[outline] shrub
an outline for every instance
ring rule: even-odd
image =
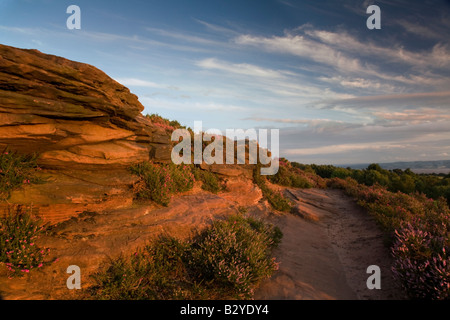
[[[268,277],[277,269],[277,265],[270,254],[271,248],[275,247],[281,240],[282,235],[279,229],[252,218],[245,218],[241,216],[232,216],[228,220],[215,222],[209,227],[198,233],[188,241],[182,241],[169,236],[162,236],[143,248],[138,250],[128,258],[121,257],[110,261],[104,268],[92,276],[95,284],[88,289],[89,296],[95,299],[111,299],[115,300],[124,299],[215,299],[248,298],[252,296],[253,289],[261,279]]]
[[[88,291],[92,298],[102,300],[141,300],[184,299],[193,299],[201,296],[201,292],[195,284],[190,283],[189,276],[185,268],[185,255],[189,244],[168,236],[161,236],[152,243],[137,251],[128,258],[121,256],[115,260],[111,259],[105,269],[95,273],[92,277],[95,283]]]
[[[214,173],[197,168],[195,168],[194,171],[194,175],[196,179],[202,181],[202,189],[213,193],[217,193],[221,191],[222,189],[219,178]]]
[[[283,196],[280,192],[274,191],[269,188],[266,183],[266,178],[260,175],[260,167],[256,166],[254,170],[253,177],[254,182],[261,190],[263,195],[268,201],[271,206],[276,210],[284,212],[291,212],[292,208],[290,201]]]
[[[149,162],[145,162],[135,165],[130,168],[131,172],[141,177],[141,181],[135,186],[136,197],[142,199],[147,199],[152,200],[162,205],[167,206],[170,202],[172,194],[187,191],[192,189],[195,179],[191,167],[184,165],[180,165],[178,166],[173,164],[167,165],[159,165]]]
[[[272,191],[266,191],[262,193],[264,193],[270,205],[276,210],[284,212],[290,212],[292,208],[291,204],[280,192]]]
[[[301,169],[291,166],[290,163],[285,160],[280,159],[280,166],[278,172],[274,175],[268,176],[268,180],[273,183],[284,186],[298,188],[310,188],[313,186],[313,182],[309,180]]]
[[[44,259],[49,253],[49,248],[40,248],[36,242],[45,229],[40,220],[32,216],[31,210],[23,210],[20,206],[14,211],[10,209],[6,217],[0,219],[0,262],[4,262],[12,276],[19,276],[25,273],[29,273],[32,269],[41,268],[44,263]]]
[[[432,223],[417,217],[414,222],[404,223],[400,229],[396,231],[396,239],[392,248],[392,253],[394,257],[394,264],[392,268],[395,276],[401,283],[408,293],[409,296],[414,299],[421,299],[444,300],[450,299],[450,257],[448,253],[450,249],[450,244],[449,239],[442,236],[450,233],[450,226],[448,220],[439,224]]]
[[[5,150],[0,155],[0,200],[6,200],[10,197],[11,191],[25,184],[36,183],[41,181],[34,176],[35,170],[39,170],[36,160],[37,160],[37,155],[20,155],[16,153]]]
[[[151,120],[151,122],[155,125],[164,129],[170,132],[180,128],[184,128],[179,122],[175,120],[171,120],[164,118],[161,116],[157,114],[147,114],[146,117]]]
[[[217,222],[197,235],[192,242],[190,256],[190,267],[202,276],[197,280],[211,281],[217,286],[234,298],[250,298],[253,294],[254,286],[263,279],[269,277],[278,268],[274,259],[270,258],[270,249],[277,245],[280,240],[280,231],[267,226],[253,219],[246,219],[240,216],[234,216],[226,221]]]

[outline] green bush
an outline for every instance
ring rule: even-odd
[[[213,225],[199,232],[188,241],[181,241],[169,236],[163,236],[136,252],[128,258],[121,257],[110,261],[103,269],[92,276],[95,284],[88,289],[90,298],[99,299],[127,300],[150,299],[232,299],[251,298],[255,286],[263,279],[270,276],[277,268],[277,264],[271,256],[271,251],[281,240],[282,234],[279,229],[256,219],[239,216],[231,216],[228,220],[214,222]]]
[[[286,160],[280,160],[280,166],[278,172],[274,175],[269,176],[267,177],[270,182],[283,186],[298,188],[311,188],[313,185],[306,177],[300,174],[301,170],[300,169],[290,165]]]
[[[25,184],[36,183],[41,181],[35,177],[35,170],[40,170],[36,161],[38,156],[34,155],[20,155],[14,152],[4,151],[0,154],[0,201],[8,199],[12,191]]]
[[[263,195],[268,201],[271,206],[276,210],[284,212],[291,212],[292,208],[290,201],[287,199],[279,192],[274,191],[269,188],[266,183],[266,178],[260,175],[260,166],[256,166],[253,173],[253,180],[256,185],[261,189]]]
[[[198,180],[202,182],[202,189],[213,193],[217,193],[221,191],[222,189],[219,178],[218,178],[216,174],[213,173],[199,168],[195,168],[194,171],[194,175],[196,180]]]
[[[44,265],[44,259],[49,253],[49,248],[40,248],[36,242],[45,229],[40,220],[32,216],[31,209],[25,210],[19,206],[14,211],[10,209],[6,217],[0,219],[0,262],[4,262],[11,276],[20,276],[35,269],[40,268]]]
[[[267,191],[263,191],[270,205],[276,210],[284,212],[290,212],[292,208],[291,203],[279,192],[269,191],[265,190]]]
[[[148,199],[156,202],[167,207],[170,201],[173,194],[190,190],[193,186],[195,179],[190,166],[182,165],[176,165],[172,164],[168,165],[159,165],[149,162],[145,162],[135,165],[130,168],[131,172],[141,177],[141,181],[135,187],[136,197],[140,199]]]
[[[104,269],[92,275],[95,284],[88,289],[91,298],[101,300],[152,300],[175,299],[190,299],[201,298],[203,295],[200,289],[197,291],[197,285],[189,280],[189,275],[185,267],[186,253],[188,249],[188,244],[171,237],[165,236],[161,236],[150,244],[141,249],[137,250],[134,254],[127,258],[123,256],[109,261]]]
[[[271,257],[270,250],[280,242],[280,231],[267,226],[251,218],[246,219],[240,216],[234,216],[226,221],[217,222],[197,235],[192,242],[189,263],[192,270],[200,276],[198,280],[205,280],[212,283],[222,291],[233,298],[252,298],[254,286],[264,278],[268,278],[277,269],[277,265]]]

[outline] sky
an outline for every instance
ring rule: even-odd
[[[341,164],[450,159],[450,0],[407,1],[329,0],[153,0],[89,0],[0,0],[0,43],[16,47],[37,49],[43,52],[94,65],[131,90],[145,107],[144,114],[155,113],[190,127],[197,121],[203,121],[203,129],[216,128],[225,133],[225,129],[280,129],[280,156],[302,163]],[[78,5],[81,11],[81,29],[67,29],[66,22],[71,14],[66,13],[68,5]],[[365,10],[375,3],[381,10],[381,29],[369,29],[366,23],[370,15]]]

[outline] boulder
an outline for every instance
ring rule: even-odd
[[[136,96],[125,87],[108,76],[100,70],[90,65],[43,53],[36,50],[20,49],[0,44],[0,149],[6,148],[23,153],[37,153],[41,155],[39,163],[42,167],[53,169],[59,168],[82,169],[104,167],[110,169],[128,166],[133,163],[152,159],[165,162],[170,160],[171,141],[169,133],[154,124],[140,113],[145,109]]]

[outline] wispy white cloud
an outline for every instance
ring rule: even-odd
[[[367,40],[361,41],[344,30],[334,31],[330,31],[306,28],[304,32],[312,38],[330,46],[334,49],[338,49],[340,52],[344,52],[375,57],[379,56],[385,59],[407,64],[411,66],[418,67],[416,66],[439,68],[443,67],[450,68],[450,48],[441,43],[435,44],[431,50],[411,51],[406,49],[400,45],[379,45]]]
[[[218,34],[226,35],[227,36],[235,36],[240,34],[236,31],[236,30],[215,24],[207,22],[203,20],[199,19],[195,19],[193,20],[204,26],[209,30],[214,32]]]
[[[403,19],[399,19],[396,23],[401,26],[404,30],[408,32],[426,39],[430,39],[441,40],[442,38],[442,33],[432,29],[430,25],[426,25],[421,23],[414,23],[410,21]]]
[[[335,82],[339,79],[339,84],[347,87],[376,89],[377,85],[380,92],[388,88],[393,91],[400,86],[434,86],[443,89],[450,84],[447,74],[442,74],[443,70],[450,70],[450,47],[442,43],[438,43],[428,50],[414,51],[408,50],[397,44],[390,45],[373,43],[349,34],[345,29],[334,31],[316,29],[311,24],[307,24],[290,31],[285,31],[284,36],[257,36],[246,34],[234,38],[235,43],[239,45],[256,47],[271,53],[295,56],[305,61],[311,61],[317,64],[317,70],[326,67],[323,72],[328,74],[319,78],[328,82]],[[386,67],[387,63],[394,64],[396,69],[403,68],[401,72]]]
[[[418,158],[422,153],[421,160],[436,160],[444,153],[450,153],[450,119],[435,121],[432,116],[428,121],[413,113],[405,115],[395,114],[377,115],[388,118],[388,122],[400,120],[399,126],[387,126],[380,124],[350,127],[337,126],[331,130],[318,131],[314,128],[305,128],[299,127],[281,131],[280,140],[281,144],[280,148],[281,154],[291,159],[306,163],[339,163],[373,162],[374,158],[387,162],[400,160],[405,161]],[[335,159],[332,162],[326,159]]]
[[[393,93],[398,90],[398,87],[390,84],[384,83],[380,81],[365,78],[355,77],[348,77],[337,75],[330,77],[322,76],[318,78],[321,81],[329,83],[332,85],[337,85],[345,88],[350,90],[355,89],[362,89],[370,91],[375,91],[379,92],[382,91],[388,93]]]
[[[230,81],[235,84],[239,83],[249,90],[249,95],[251,95],[251,91],[256,89],[260,91],[272,93],[272,96],[266,94],[258,100],[263,101],[266,99],[274,100],[274,103],[280,102],[281,97],[285,103],[291,99],[297,99],[297,104],[302,101],[304,102],[314,100],[318,100],[327,97],[331,99],[342,99],[354,97],[352,95],[346,94],[341,94],[327,88],[312,85],[309,81],[299,74],[288,70],[280,70],[268,68],[246,63],[233,63],[213,58],[208,58],[196,62],[197,66],[204,69],[219,71],[224,75],[230,76]]]
[[[179,43],[175,43],[166,39],[156,40],[141,34],[124,34],[95,31],[85,29],[77,30],[77,32],[66,32],[68,30],[60,27],[50,28],[28,28],[5,26],[0,26],[0,31],[4,31],[24,35],[39,37],[39,39],[77,39],[77,41],[94,41],[98,44],[121,44],[119,46],[138,47],[142,50],[148,50],[156,47],[178,51],[195,53],[206,52],[211,52],[212,45],[209,50],[206,46],[198,46],[201,41],[206,45],[209,40],[198,37],[192,36],[185,39],[184,43],[181,44],[182,34],[166,32],[163,36],[167,37],[178,38]],[[161,34],[164,31],[160,30]]]
[[[4,31],[9,32],[18,33],[30,35],[34,35],[40,32],[40,29],[34,28],[20,27],[6,26],[0,25],[0,31]]]
[[[292,3],[288,1],[284,0],[278,0],[278,2],[282,4],[291,8],[296,8],[296,6]]]
[[[405,93],[401,94],[381,95],[363,96],[346,99],[328,101],[324,100],[316,104],[324,108],[334,109],[344,107],[358,109],[380,107],[399,108],[410,108],[414,106],[418,107],[425,106],[436,108],[443,108],[447,110],[450,104],[450,91],[442,91],[438,92]]]
[[[201,113],[212,112],[219,112],[223,113],[236,112],[241,112],[248,111],[248,107],[231,104],[226,104],[211,102],[205,102],[191,101],[181,100],[183,101],[157,99],[150,97],[142,97],[140,99],[143,105],[150,108],[153,106],[158,106],[159,109],[166,110],[187,110],[190,112],[202,112],[198,114],[199,118],[203,115]]]
[[[289,54],[305,58],[337,68],[339,70],[345,70],[348,72],[358,72],[363,69],[363,66],[358,59],[349,57],[338,51],[328,46],[316,41],[309,39],[303,35],[294,35],[288,34],[282,37],[276,36],[270,37],[266,37],[247,35],[241,35],[235,39],[235,43],[242,45],[250,45],[262,48],[270,52]]]
[[[134,78],[116,78],[114,80],[120,83],[125,86],[145,87],[148,88],[167,88],[167,86],[157,83],[140,79]]]
[[[221,46],[225,44],[222,42],[211,39],[204,36],[192,35],[185,32],[181,32],[169,31],[165,29],[154,28],[150,27],[146,27],[145,30],[151,33],[156,34],[162,37],[174,39],[183,42],[193,43],[195,44],[213,46]]]
[[[445,121],[450,121],[450,115],[446,109],[440,109],[425,107],[418,109],[406,109],[398,111],[386,110],[374,111],[373,114],[376,120],[375,123],[386,123],[390,125],[401,126],[422,124],[423,123],[433,123]]]
[[[377,142],[373,143],[346,144],[335,145],[310,148],[306,148],[288,149],[283,151],[287,155],[303,156],[304,155],[326,155],[351,152],[359,150],[359,151],[376,150],[383,150],[383,151],[395,149],[405,149],[412,146],[409,145],[392,143],[387,145],[386,142]]]
[[[255,65],[244,63],[239,63],[235,64],[213,58],[209,58],[196,62],[197,66],[207,69],[212,69],[219,70],[224,72],[244,75],[249,76],[261,77],[266,78],[281,79],[288,75],[292,75],[292,72],[288,71],[275,70],[267,68],[260,67]]]

